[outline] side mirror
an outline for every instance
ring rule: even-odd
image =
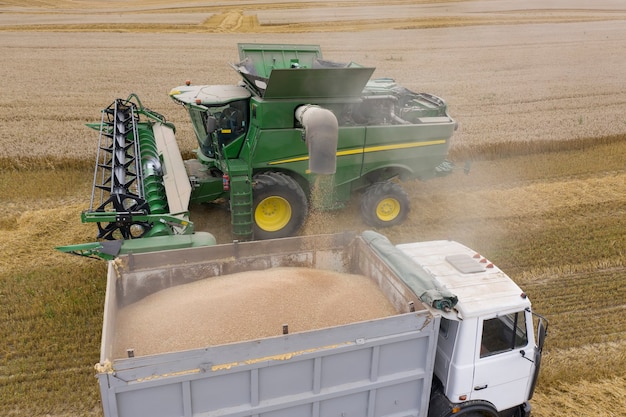
[[[548,321],[545,317],[541,315],[531,311],[530,308],[525,309],[530,312],[533,316],[537,317],[538,321],[537,327],[536,332],[537,330],[537,337],[536,344],[539,352],[542,352],[545,339],[547,335],[548,325]]]
[[[212,116],[208,116],[206,123],[206,126],[207,134],[211,134],[216,131],[217,127],[217,122],[216,118]]]
[[[542,352],[543,348],[543,347],[547,333],[547,321],[544,320],[546,319],[540,319],[538,324],[538,328],[537,332],[538,336],[537,345],[539,352]]]

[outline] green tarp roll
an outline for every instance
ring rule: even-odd
[[[449,311],[458,303],[458,297],[446,289],[441,287],[431,274],[418,265],[409,257],[397,248],[384,236],[373,231],[366,231],[362,233],[362,237],[367,244],[371,247],[423,302],[435,308],[445,311]]]

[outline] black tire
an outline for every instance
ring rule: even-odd
[[[303,225],[308,211],[308,204],[306,196],[299,184],[292,178],[282,173],[276,172],[267,172],[254,176],[253,203],[254,239],[262,239],[281,238],[295,235]]]
[[[407,194],[399,184],[388,181],[376,183],[367,188],[363,195],[361,203],[361,211],[364,221],[369,225],[375,227],[388,227],[400,224],[406,219],[410,210],[410,202]]]

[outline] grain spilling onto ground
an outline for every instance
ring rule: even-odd
[[[126,349],[133,348],[136,356],[168,352],[281,335],[284,323],[288,325],[290,333],[299,332],[389,316],[398,313],[373,281],[362,275],[348,274],[331,271],[303,268],[274,268],[266,271],[251,271],[207,279],[160,291],[121,309],[118,314],[114,352],[115,358],[126,357]]]

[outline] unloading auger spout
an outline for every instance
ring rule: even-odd
[[[309,159],[309,168],[312,173],[321,174],[334,174],[336,171],[336,155],[338,140],[338,122],[336,117],[332,111],[315,105],[305,105],[297,108],[295,112],[296,119],[304,128],[304,140],[308,147]]]

